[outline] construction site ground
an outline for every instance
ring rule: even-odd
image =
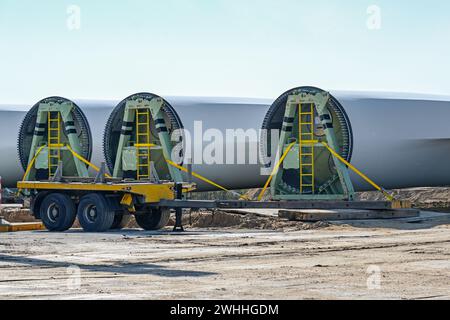
[[[160,232],[146,232],[139,229],[132,222],[126,230],[102,233],[86,233],[76,228],[64,233],[51,233],[43,231],[0,233],[0,299],[396,299],[450,299],[450,214],[424,211],[419,218],[392,220],[373,220],[306,223],[279,219],[271,212],[212,213],[204,211],[185,216],[184,221],[187,226],[186,233],[171,233],[171,226]],[[4,216],[21,220],[29,219],[27,211],[3,212]]]

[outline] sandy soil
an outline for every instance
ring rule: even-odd
[[[51,299],[167,299],[171,298],[192,299],[363,299],[450,299],[450,216],[432,214],[423,219],[349,222],[305,227],[302,223],[297,228],[290,225],[248,230],[240,222],[234,227],[208,228],[195,228],[181,234],[173,234],[168,230],[161,232],[148,232],[132,230],[100,234],[88,234],[76,229],[65,233],[49,233],[45,231],[0,234],[0,299],[30,298]]]

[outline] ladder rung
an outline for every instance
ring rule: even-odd
[[[150,158],[151,154],[150,145],[151,140],[150,133],[150,113],[148,108],[144,109],[136,109],[136,142],[135,146],[137,151],[137,180],[146,179],[150,179]]]

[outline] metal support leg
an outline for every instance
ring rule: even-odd
[[[100,183],[104,184],[106,181],[106,166],[105,162],[102,162],[101,165],[100,169],[96,176],[94,180],[94,183]]]
[[[184,232],[184,229],[182,223],[182,208],[176,208],[176,218],[175,225],[173,231],[174,232]],[[177,183],[175,187],[176,198],[177,200],[181,200],[183,199],[183,195],[182,190],[183,190],[183,186],[181,183]]]
[[[63,162],[59,160],[58,165],[53,177],[50,178],[50,181],[55,182],[62,182],[63,180]]]

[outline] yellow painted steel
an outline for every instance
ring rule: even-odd
[[[239,196],[239,199],[249,200],[248,199],[245,195],[242,195],[234,191],[228,189],[194,172],[192,172],[192,176],[197,178],[215,187],[227,192],[234,194],[235,196]],[[166,162],[170,165],[186,173],[190,172],[185,168],[181,166],[170,160],[166,159]]]
[[[28,231],[45,230],[45,226],[41,223],[13,223],[15,224],[5,225],[1,225],[0,228],[0,232],[15,232]]]
[[[172,200],[174,199],[174,183],[168,183],[157,184],[151,183],[125,183],[127,182],[116,183],[96,184],[92,183],[74,182],[63,183],[53,182],[24,181],[18,183],[18,188],[30,190],[47,190],[76,191],[99,192],[124,193],[132,194],[144,197],[144,203],[156,203],[163,199]]]
[[[49,178],[53,177],[56,171],[61,160],[61,120],[60,113],[56,111],[47,111],[48,119],[47,118],[48,132],[47,142],[48,150],[48,164]]]
[[[149,180],[151,176],[151,164],[150,166],[151,158],[151,154],[150,121],[150,110],[147,108],[143,109],[136,109],[136,142],[135,146],[137,150],[136,154],[137,172],[137,180]]]
[[[327,148],[330,153],[342,162],[372,186],[377,190],[383,193],[384,196],[390,201],[394,201],[395,199],[393,196],[388,193],[381,187],[365,175],[355,167],[343,158],[325,142],[321,142],[321,144]]]
[[[269,178],[263,188],[263,189],[258,197],[258,201],[261,201],[274,176],[278,171],[282,163],[283,163],[290,151],[297,142],[294,142],[289,145],[284,153],[274,168]]]
[[[144,144],[135,144],[134,146],[138,148],[141,147],[157,147],[157,145],[155,144],[148,143]]]
[[[315,193],[315,165],[314,161],[315,153],[314,132],[314,104],[299,104],[299,114],[298,118],[299,136],[298,140],[299,144],[299,163],[300,193],[303,194],[307,191],[311,191],[311,195]],[[310,108],[304,112],[301,106],[307,106]]]
[[[120,203],[123,205],[130,207],[131,206],[133,202],[133,198],[132,195],[127,193],[128,194],[124,194],[124,196],[122,198]]]
[[[124,194],[122,198],[120,203],[125,206],[126,206],[129,212],[136,212],[136,210],[133,203],[133,197],[131,194],[127,193],[128,194]]]

